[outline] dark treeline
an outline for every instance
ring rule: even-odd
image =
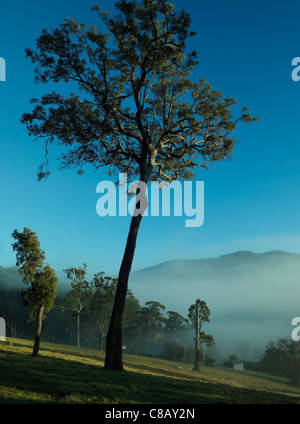
[[[104,350],[106,338],[117,284],[116,279],[107,276],[102,272],[95,274],[91,282],[86,279],[87,267],[85,263],[82,267],[64,270],[70,283],[69,288],[58,292],[54,305],[50,311],[46,313],[43,324],[42,341],[73,345]],[[123,346],[125,353],[159,357],[164,359],[192,364],[195,360],[195,346],[194,311],[198,301],[192,305],[187,313],[187,318],[174,311],[166,311],[166,307],[157,301],[150,300],[142,306],[129,289],[127,295],[123,331]],[[35,323],[29,319],[30,315],[28,308],[23,305],[21,293],[23,289],[20,277],[15,267],[9,268],[0,267],[0,316],[6,320],[6,337],[29,339],[33,339],[35,332]],[[284,377],[292,384],[299,385],[300,379],[300,351],[299,344],[286,337],[267,344],[262,356],[257,362],[243,361],[245,369],[263,372]],[[213,337],[201,331],[202,323],[210,321],[203,313],[209,311],[205,303],[201,301],[204,307],[200,312],[200,360],[207,365],[216,365],[214,344]],[[232,356],[217,365],[231,366],[233,360],[237,360],[237,356]]]
[[[102,272],[95,274],[91,281],[87,281],[87,267],[85,263],[82,267],[65,269],[66,276],[70,282],[69,290],[58,291],[54,305],[50,311],[45,313],[45,318],[43,322],[42,340],[50,342],[94,348],[105,350],[105,340],[108,329],[117,283],[116,279],[107,276]],[[124,318],[123,337],[123,348],[126,353],[155,356],[171,360],[193,362],[195,353],[193,322],[187,318],[174,311],[166,311],[165,305],[151,299],[142,306],[129,289],[127,295]],[[7,336],[28,339],[34,338],[35,324],[29,319],[30,314],[27,308],[22,303],[22,292],[26,288],[24,284],[20,286],[20,279],[16,268],[0,268],[0,316],[5,319]],[[5,281],[8,274],[11,281],[6,286]]]
[[[127,296],[123,334],[124,349],[126,353],[161,357],[165,359],[188,362],[192,363],[194,359],[193,333],[186,319],[174,311],[162,312],[166,309],[159,302],[153,301],[148,302],[142,307],[130,291]],[[84,306],[79,313],[71,302],[76,298],[73,291],[58,293],[54,307],[46,314],[43,324],[42,341],[73,345],[104,350],[105,346],[105,338],[108,327],[113,301],[113,290],[109,291],[104,289],[102,295],[96,290],[91,290],[88,301],[82,302]],[[5,319],[7,337],[30,339],[34,338],[35,322],[29,321],[29,311],[22,303],[20,289],[0,287],[0,316]],[[182,339],[186,342],[184,346]]]

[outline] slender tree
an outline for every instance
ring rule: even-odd
[[[201,331],[202,327],[205,322],[209,322],[210,311],[205,301],[201,301],[200,299],[197,299],[195,304],[191,305],[189,309],[188,316],[191,322],[192,327],[195,329],[195,357],[194,370],[198,371],[200,370],[201,354],[200,346],[201,338],[203,342],[205,339],[205,333]]]
[[[24,305],[29,307],[31,310],[31,317],[36,316],[36,325],[35,340],[32,357],[38,357],[42,329],[42,322],[44,318],[44,312],[48,312],[52,307],[57,294],[57,282],[58,280],[53,269],[48,264],[43,267],[43,269],[36,272],[33,282],[28,290],[22,292],[23,301]]]
[[[49,311],[52,307],[57,294],[57,278],[53,269],[48,264],[44,266],[45,252],[40,247],[40,243],[36,233],[25,227],[22,233],[15,230],[11,236],[16,240],[12,245],[13,249],[16,253],[17,260],[16,264],[20,273],[23,277],[23,282],[30,287],[26,290],[22,291],[23,304],[31,309],[29,321],[36,317],[36,326],[34,346],[32,356],[37,357],[39,351],[42,327],[42,321],[44,317],[44,312]]]
[[[105,368],[122,370],[122,322],[129,276],[134,255],[139,227],[146,208],[145,188],[150,178],[160,181],[186,180],[193,178],[197,167],[207,168],[209,164],[230,157],[235,141],[233,133],[239,121],[249,123],[256,119],[244,107],[239,117],[234,118],[231,111],[236,102],[233,98],[224,98],[203,79],[196,83],[191,80],[192,72],[198,63],[196,52],[186,52],[187,39],[195,34],[190,31],[191,19],[189,14],[183,10],[176,12],[168,0],[122,0],[115,3],[118,14],[111,18],[98,6],[93,7],[106,31],[93,26],[86,27],[69,18],[55,30],[44,30],[37,41],[35,50],[27,49],[25,54],[37,65],[35,73],[37,83],[59,82],[77,84],[78,91],[64,95],[56,91],[43,96],[40,100],[32,99],[33,112],[24,114],[21,120],[27,127],[29,134],[45,141],[46,158],[39,170],[39,179],[49,175],[48,150],[51,144],[57,142],[66,149],[61,156],[61,167],[75,167],[80,174],[87,163],[97,168],[107,167],[109,173],[126,172],[129,180],[137,177],[140,182],[137,188],[136,203],[120,268],[114,305],[107,337]]]
[[[92,296],[93,284],[86,280],[87,265],[83,263],[83,267],[73,267],[64,270],[68,278],[71,282],[71,289],[66,296],[65,307],[71,310],[76,316],[76,344],[79,348],[80,344],[80,319],[83,312],[86,308]]]

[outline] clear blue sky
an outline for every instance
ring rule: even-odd
[[[205,182],[205,222],[201,228],[184,228],[184,218],[145,218],[140,229],[133,269],[138,269],[172,259],[197,258],[216,256],[239,250],[265,251],[274,249],[300,253],[300,202],[299,198],[300,178],[299,166],[300,160],[300,84],[291,80],[291,60],[300,54],[299,16],[300,4],[298,0],[277,1],[255,0],[249,2],[237,0],[184,0],[173,0],[177,8],[185,7],[192,17],[192,29],[197,32],[190,47],[198,50],[200,63],[193,78],[205,77],[215,89],[222,91],[225,96],[235,97],[241,107],[245,105],[260,118],[258,124],[239,126],[236,135],[242,142],[234,147],[233,161],[219,164],[213,169],[199,172],[197,179]],[[111,275],[117,274],[124,248],[129,225],[129,218],[100,218],[96,213],[96,203],[99,197],[96,193],[97,182],[107,178],[103,171],[96,173],[90,170],[80,177],[73,170],[58,171],[55,156],[51,155],[51,177],[39,183],[36,177],[38,165],[43,161],[43,145],[32,141],[19,121],[21,114],[30,110],[29,100],[51,90],[34,84],[33,64],[25,59],[24,48],[32,47],[43,28],[57,27],[67,15],[85,23],[97,23],[97,16],[89,10],[96,1],[78,0],[25,1],[17,0],[1,4],[0,21],[0,56],[7,61],[7,82],[0,82],[0,159],[1,163],[0,266],[12,266],[16,262],[11,247],[11,234],[14,229],[22,230],[26,226],[37,232],[48,261],[59,273],[63,268],[82,265],[86,261],[91,273],[103,271]],[[105,0],[97,3],[111,11],[114,2]]]

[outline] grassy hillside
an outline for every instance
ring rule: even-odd
[[[200,372],[194,372],[188,365],[161,360],[125,355],[126,372],[120,373],[103,369],[104,353],[94,350],[47,343],[42,343],[40,355],[37,359],[30,358],[33,342],[13,338],[13,347],[0,342],[0,403],[89,403],[112,404],[185,404],[232,403],[270,404],[275,403],[300,403],[300,389],[293,387],[280,378],[252,372],[203,367]]]

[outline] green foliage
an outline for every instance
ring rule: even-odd
[[[71,281],[71,290],[67,293],[66,306],[77,314],[81,314],[82,310],[86,307],[92,294],[92,284],[86,280],[87,269],[87,265],[83,263],[83,267],[73,267],[64,270],[68,279]]]
[[[165,309],[165,306],[156,301],[149,301],[145,303],[146,306],[141,308],[138,312],[137,318],[141,332],[148,335],[150,339],[154,334],[162,331],[163,325],[163,316],[161,311]]]
[[[37,83],[60,82],[75,84],[80,95],[71,94],[67,97],[55,92],[43,96],[40,100],[32,99],[33,111],[22,116],[21,122],[27,126],[29,134],[46,141],[46,161],[40,166],[39,179],[49,175],[47,154],[49,145],[57,141],[67,148],[60,159],[63,167],[73,166],[82,174],[84,165],[91,164],[95,167],[108,166],[110,172],[127,172],[129,178],[140,174],[146,182],[151,177],[159,180],[192,179],[196,167],[207,167],[209,163],[229,158],[236,139],[232,135],[238,122],[250,123],[258,119],[249,114],[247,108],[243,108],[238,118],[233,117],[231,109],[236,102],[233,98],[223,98],[221,93],[213,89],[203,78],[198,82],[192,82],[191,75],[198,63],[196,51],[186,52],[188,39],[196,34],[190,31],[191,17],[184,9],[176,13],[174,6],[165,0],[147,0],[131,1],[123,0],[114,4],[118,13],[112,18],[98,6],[93,7],[106,31],[94,26],[87,27],[70,18],[54,30],[44,30],[36,42],[36,50],[26,49],[26,55],[37,66],[35,71]]]
[[[185,358],[185,349],[183,346],[171,339],[166,338],[162,348],[161,355],[160,355],[163,359],[180,362],[184,360]]]
[[[105,276],[103,272],[101,272],[94,275],[92,286],[93,293],[87,306],[88,308],[88,319],[89,323],[88,328],[88,332],[91,337],[99,340],[99,348],[102,349],[102,341],[106,334],[107,333],[113,305],[117,282],[117,280],[107,276]]]
[[[45,257],[45,252],[41,250],[39,241],[36,233],[32,231],[28,228],[24,228],[22,233],[16,230],[12,233],[12,237],[16,240],[12,245],[13,249],[16,253],[16,264],[25,284],[28,284],[32,282],[35,276],[36,271],[42,268]]]
[[[41,306],[42,306],[45,312],[49,312],[54,303],[55,299],[57,295],[57,282],[58,280],[53,269],[48,265],[46,265],[40,270],[35,273],[34,279],[30,287],[25,291],[21,292],[22,297],[24,306],[29,307],[31,311],[30,320],[38,312]]]
[[[202,331],[201,330],[199,334],[200,338],[200,343],[204,344],[208,347],[207,348],[213,347],[215,344],[215,342],[213,336],[209,335]]]
[[[272,342],[267,345],[264,355],[261,361],[261,365],[263,370],[271,373],[277,375],[281,375],[287,378],[290,383],[297,386],[300,384],[300,350],[299,343],[292,340],[290,337],[278,339],[276,343]]]
[[[164,319],[164,332],[167,334],[174,335],[172,336],[177,335],[179,334],[187,328],[188,320],[178,313],[174,311],[168,311],[167,314],[167,318]]]
[[[188,312],[188,316],[190,320],[191,324],[193,328],[196,328],[197,314],[197,306],[198,304],[199,318],[199,335],[201,330],[202,326],[205,322],[209,322],[210,312],[210,311],[205,301],[201,301],[200,299],[197,299],[195,304],[191,305]]]
[[[16,230],[12,233],[12,237],[16,240],[12,245],[13,249],[16,253],[16,264],[25,284],[29,286],[27,290],[23,290],[21,294],[25,306],[30,308],[30,316],[29,321],[34,317],[41,308],[46,311],[49,311],[52,307],[57,294],[57,282],[58,280],[53,269],[48,264],[44,266],[45,252],[40,247],[40,243],[36,233],[32,231],[28,228],[24,228],[22,233]]]

